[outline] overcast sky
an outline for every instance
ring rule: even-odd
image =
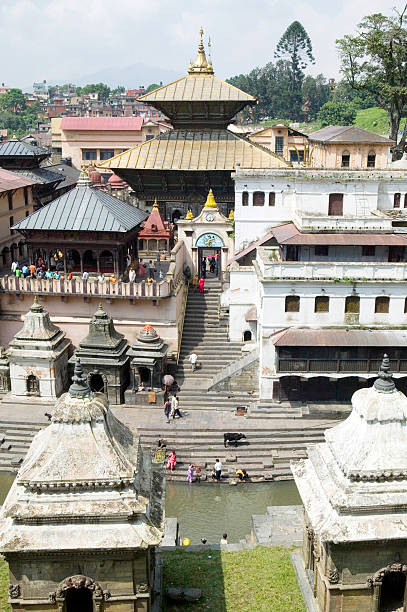
[[[197,2],[178,0],[0,0],[0,81],[13,86],[27,87],[34,81],[45,79],[62,83],[107,68],[141,63],[173,70],[181,76],[185,74],[189,59],[195,57],[199,29],[201,25],[212,40],[212,56],[215,72],[221,79],[248,71],[273,59],[276,43],[288,25],[296,19],[302,23],[310,36],[316,61],[311,73],[323,72],[327,77],[338,77],[339,69],[335,39],[353,31],[360,20],[366,13],[381,12],[389,14],[394,6],[401,6],[400,0],[287,0],[202,0]],[[134,86],[139,83],[136,75]]]

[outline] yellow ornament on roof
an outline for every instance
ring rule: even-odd
[[[216,209],[217,211],[217,203],[216,203],[212,189],[210,189],[208,194],[206,202],[204,208],[207,209]]]
[[[230,221],[234,221],[234,209],[231,209],[228,217]]]
[[[154,210],[159,210],[157,199],[158,198],[155,198],[153,206],[153,210],[156,209]]]
[[[187,212],[185,219],[188,220],[192,220],[194,218],[193,215],[192,211],[190,208]]]

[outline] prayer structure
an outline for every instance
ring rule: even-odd
[[[308,459],[292,463],[292,471],[304,506],[305,520],[303,559],[307,573],[311,580],[317,609],[322,612],[350,611],[371,612],[383,612],[391,610],[405,610],[407,605],[406,579],[407,568],[407,458],[405,450],[407,446],[407,397],[395,387],[387,355],[385,355],[377,379],[372,387],[357,390],[352,397],[353,411],[345,421],[325,432],[325,443],[308,446]]]
[[[107,609],[116,612],[150,612],[154,597],[155,547],[160,544],[163,536],[165,485],[163,464],[152,461],[149,454],[141,448],[138,435],[113,416],[106,395],[92,393],[78,359],[70,388],[56,403],[51,424],[36,435],[0,512],[0,549],[8,562],[10,570],[9,595],[12,609],[36,612],[102,612]]]
[[[148,399],[144,396],[143,391],[157,391],[161,390],[162,382],[162,378],[166,368],[166,359],[168,346],[151,325],[145,325],[138,337],[132,345],[128,353],[131,357],[130,368],[130,385],[125,394],[127,404],[142,403],[146,403]]]

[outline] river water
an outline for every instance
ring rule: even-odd
[[[178,518],[180,536],[189,538],[192,544],[200,544],[202,536],[206,538],[209,543],[219,543],[222,534],[227,532],[229,542],[236,542],[251,532],[251,514],[266,514],[267,506],[280,505],[295,505],[301,503],[294,481],[285,481],[270,483],[241,483],[236,486],[212,483],[195,483],[191,485],[168,481],[166,489],[166,516]],[[15,477],[14,473],[0,472],[0,504],[2,504]]]

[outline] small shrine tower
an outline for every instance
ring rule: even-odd
[[[407,397],[396,389],[390,370],[389,359],[385,354],[377,379],[372,387],[357,390],[352,397],[353,411],[345,421],[325,432],[325,443],[308,446],[308,459],[292,463],[292,470],[304,506],[305,522],[303,560],[314,594],[316,607],[321,612],[353,611],[368,612],[385,612],[407,609],[407,453]]]
[[[90,321],[88,334],[79,344],[74,356],[70,358],[70,363],[74,364],[77,357],[80,358],[88,383],[93,391],[106,393],[110,404],[124,404],[124,390],[128,387],[129,375],[129,358],[127,354],[129,346],[123,334],[116,331],[113,322],[112,317],[108,315],[100,304],[98,309]]]
[[[141,447],[138,435],[113,416],[105,394],[94,394],[86,382],[81,364],[77,359],[70,389],[56,402],[51,424],[36,435],[0,512],[0,549],[9,564],[10,574],[9,600],[13,611],[40,612],[102,612],[109,610],[120,612],[151,612],[154,596],[155,547],[162,541],[164,518],[165,478],[162,463],[155,463]]]
[[[138,236],[138,245],[139,257],[155,258],[159,254],[163,252],[169,254],[172,240],[172,233],[169,226],[169,222],[163,220],[159,210],[157,200],[155,199],[152,210],[147,220],[143,223],[143,227]]]
[[[36,396],[46,399],[56,399],[68,386],[68,357],[70,342],[65,336],[64,332],[50,321],[49,315],[35,297],[34,302],[24,319],[24,325],[22,330],[18,332],[10,343],[8,352],[10,366],[11,394],[17,396]]]

